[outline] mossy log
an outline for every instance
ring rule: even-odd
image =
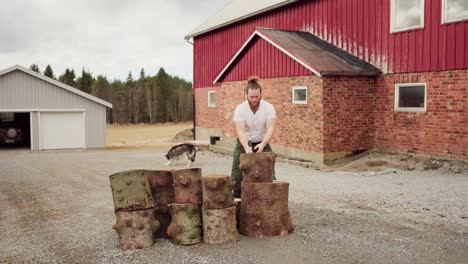
[[[242,203],[240,213],[240,233],[249,236],[267,236],[286,235],[290,233],[294,230],[294,226],[288,210],[288,191],[289,183],[285,182],[261,183],[244,183],[243,181],[241,199]]]
[[[275,153],[267,152],[263,152],[259,153],[245,153],[240,155],[240,168],[242,172],[243,176],[243,182],[250,183],[269,183],[273,182],[274,176],[274,170],[276,158],[277,155]]]
[[[233,198],[232,191],[233,183],[231,180],[230,176],[218,175],[211,175],[203,177],[203,203],[202,205],[204,209],[221,209],[231,207],[233,204]]]
[[[167,229],[171,221],[171,217],[169,212],[168,205],[175,202],[174,198],[174,194],[173,179],[172,170],[157,170],[153,171],[146,171],[146,172],[151,189],[152,196],[154,201],[158,208],[155,212],[155,217],[160,223],[160,227],[155,235],[156,238],[168,238]]]
[[[173,171],[174,185],[175,203],[202,203],[202,177],[200,168],[192,168],[188,169],[175,170]]]
[[[112,227],[117,231],[119,238],[119,247],[122,249],[139,249],[149,247],[153,245],[153,234],[156,233],[160,223],[154,218],[154,208],[150,208],[148,209],[130,211],[120,210],[115,212],[116,216],[116,224]]]
[[[112,192],[115,210],[136,210],[147,209],[156,207],[151,193],[151,189],[145,171],[141,170],[132,170],[113,174],[109,176],[110,183]]]
[[[203,243],[213,244],[233,242],[239,241],[239,235],[236,226],[236,206],[232,206],[227,208],[221,209],[215,209],[211,210],[207,209],[202,209],[203,231]]]
[[[174,203],[169,205],[171,216],[172,219],[167,231],[168,235],[172,238],[172,242],[176,244],[183,245],[188,245],[195,244],[201,242],[202,238],[201,229],[201,218],[200,205],[197,203],[188,203],[180,204]]]

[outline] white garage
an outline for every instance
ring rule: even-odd
[[[14,125],[19,127],[24,137],[24,143],[33,150],[98,148],[106,146],[106,118],[107,108],[111,108],[112,104],[74,88],[17,65],[0,71],[0,127],[6,127]]]

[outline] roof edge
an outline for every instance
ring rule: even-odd
[[[33,71],[22,66],[17,64],[18,65],[15,65],[0,71],[0,76],[2,76],[13,71],[18,70],[38,78],[44,81],[48,82],[52,84],[60,87],[70,92],[77,94],[90,100],[103,105],[107,107],[112,108],[113,106],[112,104],[99,98],[79,90],[79,89],[73,87],[53,79],[36,72]]]
[[[209,32],[238,22],[246,19],[275,9],[284,6],[300,1],[301,0],[290,0],[262,9],[237,18],[209,28],[197,32],[191,33],[190,33],[183,38],[186,40],[188,40],[192,38]]]

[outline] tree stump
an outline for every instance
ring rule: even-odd
[[[233,198],[232,191],[233,183],[230,178],[230,176],[218,175],[211,175],[203,177],[203,203],[202,205],[204,209],[222,209],[230,207],[233,205]]]
[[[155,233],[159,227],[159,222],[154,217],[154,207],[149,209],[128,211],[122,210],[116,211],[116,224],[112,227],[117,231],[119,238],[119,247],[122,249],[139,249],[149,247],[153,245],[153,233]]]
[[[228,208],[211,210],[207,209],[202,209],[203,229],[203,242],[210,244],[233,242],[239,241],[239,235],[236,226],[236,206],[232,206]]]
[[[155,206],[147,176],[143,170],[133,170],[113,174],[109,176],[115,210],[137,210],[154,208]]]
[[[172,239],[175,244],[184,245],[188,245],[195,244],[201,242],[201,218],[200,205],[197,203],[188,203],[182,204],[174,203],[169,205],[172,221],[168,228],[167,233]]]
[[[171,221],[171,217],[169,212],[168,205],[175,202],[174,198],[174,194],[173,179],[172,171],[157,170],[155,171],[146,171],[146,172],[151,189],[152,196],[154,201],[158,208],[155,212],[155,217],[160,223],[160,227],[157,232],[157,233],[153,235],[157,238],[168,238],[167,229]]]
[[[294,230],[294,226],[288,210],[288,191],[289,183],[285,182],[261,183],[247,183],[243,182],[241,198],[242,204],[240,214],[240,233],[249,236],[267,236],[286,235]]]
[[[263,152],[259,153],[245,153],[240,155],[240,168],[242,172],[243,176],[243,182],[250,183],[269,183],[273,182],[274,174],[274,170],[276,158],[277,155],[275,153],[267,152]]]
[[[201,168],[191,168],[187,169],[175,170],[173,171],[174,181],[174,185],[175,203],[195,203],[202,204],[202,183]]]

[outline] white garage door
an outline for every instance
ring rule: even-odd
[[[80,148],[84,148],[84,120],[82,112],[64,113],[57,112],[51,113],[40,112],[40,141],[41,149],[57,149]]]

